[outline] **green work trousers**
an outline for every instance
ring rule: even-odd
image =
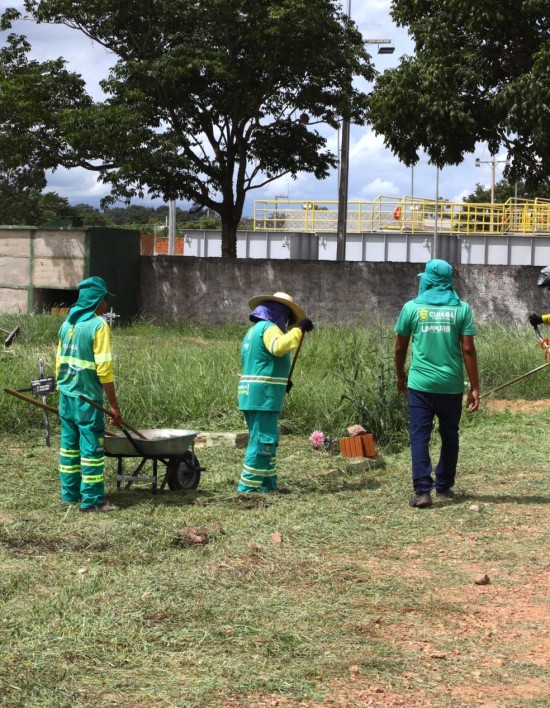
[[[276,453],[279,435],[278,426],[280,412],[264,411],[243,411],[249,432],[249,441],[245,455],[240,481],[237,489],[237,493],[258,492],[273,492],[277,490]]]
[[[60,393],[59,404],[59,415],[61,422],[61,439],[59,469],[61,485],[61,498],[63,503],[76,503],[80,501],[82,510],[104,504],[104,422],[103,413],[81,399]]]

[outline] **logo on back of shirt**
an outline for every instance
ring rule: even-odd
[[[451,325],[455,325],[457,310],[454,308],[429,310],[431,309],[422,308],[417,310],[418,315],[421,325],[420,332],[451,332]]]

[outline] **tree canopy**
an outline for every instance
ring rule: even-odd
[[[408,167],[418,162],[419,150],[425,150],[433,163],[441,167],[462,162],[465,153],[473,153],[477,142],[486,142],[492,155],[504,148],[510,159],[504,175],[512,182],[523,180],[532,186],[541,183],[550,177],[550,8],[548,0],[484,0],[393,0],[391,14],[398,26],[407,27],[415,43],[415,56],[403,57],[398,67],[387,71],[378,78],[370,102],[370,119],[375,132],[385,135],[385,143]]]
[[[192,201],[219,213],[222,221],[222,254],[227,257],[236,257],[236,231],[247,193],[282,176],[308,172],[322,180],[338,162],[315,126],[321,122],[336,127],[342,117],[361,125],[366,119],[368,96],[351,85],[353,75],[372,80],[374,72],[361,35],[335,0],[162,0],[76,3],[71,0],[28,0],[23,4],[28,15],[37,22],[62,24],[75,29],[111,51],[117,60],[108,77],[101,83],[106,100],[94,103],[76,75],[67,73],[60,83],[70,86],[50,108],[49,113],[21,106],[24,125],[37,138],[33,146],[45,166],[80,166],[97,172],[101,180],[112,185],[112,199],[148,196]],[[18,90],[27,83],[32,104],[40,90],[51,100],[55,94],[50,74],[40,74],[44,66],[24,59],[29,49],[23,38],[11,35],[4,52],[3,81]],[[3,15],[4,30],[21,15],[10,8]],[[8,141],[20,128],[1,122],[1,132]],[[0,83],[0,110],[9,110],[5,89]],[[54,67],[57,72],[65,71],[62,59]],[[32,74],[37,86],[28,86]]]
[[[495,183],[494,197],[496,203],[504,203],[516,196],[519,199],[533,199],[537,198],[550,199],[550,184],[539,185],[536,189],[529,189],[524,182],[512,183],[505,178]],[[478,183],[474,191],[463,199],[464,202],[475,203],[482,203],[486,204],[490,203],[491,192],[490,188]]]
[[[52,206],[44,201],[41,193],[46,184],[45,169],[57,167],[59,154],[63,151],[63,142],[54,115],[69,102],[77,108],[84,83],[80,78],[66,71],[62,60],[42,62],[29,61],[27,57],[30,47],[24,38],[12,35],[0,50],[0,224],[36,224]]]

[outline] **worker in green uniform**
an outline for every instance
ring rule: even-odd
[[[103,406],[103,396],[105,392],[109,401],[110,423],[120,427],[122,420],[115,389],[110,341],[110,327],[102,317],[108,306],[107,296],[109,295],[104,279],[94,276],[82,281],[78,286],[79,295],[76,305],[72,308],[60,329],[56,363],[57,384],[59,391],[59,415],[61,422],[61,437],[59,470],[61,485],[61,499],[64,504],[80,503],[81,511],[88,512],[92,511],[107,512],[116,511],[117,507],[104,502],[104,451],[103,446],[105,430],[103,413],[79,396],[83,395]]]
[[[407,394],[410,418],[409,429],[412,463],[412,477],[414,493],[409,502],[411,507],[424,508],[432,505],[431,492],[434,487],[438,498],[452,498],[459,452],[459,424],[461,416],[464,386],[464,366],[469,377],[470,387],[467,397],[468,411],[473,412],[479,408],[479,381],[476,351],[474,341],[475,330],[471,307],[460,298],[453,286],[453,267],[444,260],[434,259],[429,261],[421,274],[417,298],[404,304],[394,329],[396,333],[395,352],[396,380],[398,391]],[[441,449],[433,480],[429,445],[436,416],[439,423]],[[413,350],[408,374],[404,371],[410,339]]]
[[[530,323],[533,327],[537,327],[542,324],[546,325],[550,324],[550,314],[546,314],[540,315],[536,313],[531,313],[528,317]],[[547,266],[542,269],[537,282],[538,287],[545,289],[550,289],[550,266]]]
[[[289,379],[291,364],[290,352],[298,347],[305,333],[313,330],[313,324],[302,308],[298,306],[287,293],[278,292],[273,295],[263,295],[252,298],[249,303],[251,311],[249,319],[254,323],[244,337],[241,350],[242,370],[238,390],[239,409],[243,412],[249,432],[249,440],[237,493],[264,492],[289,492],[278,487],[276,465],[276,453],[279,437],[278,423],[286,391],[290,391],[292,383]]]

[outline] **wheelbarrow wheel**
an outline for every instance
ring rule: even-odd
[[[190,451],[185,451],[181,457],[174,458],[170,458],[167,465],[166,476],[166,480],[170,490],[174,491],[179,490],[193,490],[197,488],[200,482],[201,470],[200,464],[196,456]]]

